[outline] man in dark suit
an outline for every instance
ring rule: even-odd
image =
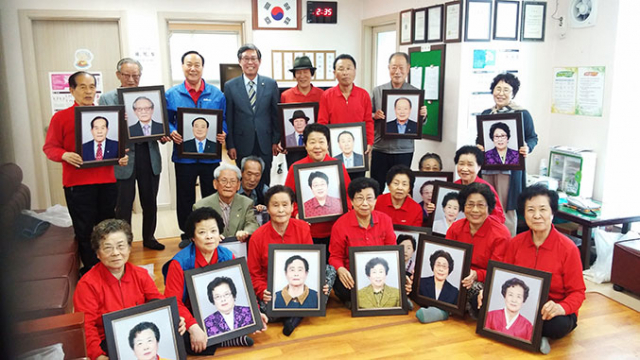
[[[340,150],[341,148],[341,153],[334,157],[343,162],[344,166],[348,169],[354,167],[359,167],[364,166],[364,159],[363,155],[358,153],[354,152],[354,145],[355,139],[353,135],[350,131],[344,131],[339,134],[337,139]]]
[[[130,137],[135,137],[155,135],[159,135],[164,133],[164,125],[158,122],[153,121],[152,117],[154,112],[154,103],[148,98],[144,96],[139,96],[134,102],[132,107],[139,121],[129,127],[129,131]]]
[[[387,133],[408,134],[417,134],[417,122],[413,120],[409,119],[411,113],[411,109],[412,105],[410,100],[405,97],[399,97],[394,104],[396,119],[392,121],[387,123],[386,131]]]
[[[209,126],[209,122],[203,117],[197,117],[192,122],[192,130],[195,137],[191,139],[184,142],[183,152],[194,153],[207,153],[211,154],[216,153],[216,143],[208,139],[207,136]]]
[[[264,159],[265,166],[261,182],[268,186],[270,182],[270,177],[272,158],[278,154],[278,145],[280,141],[280,132],[278,120],[277,104],[280,96],[277,84],[273,79],[258,74],[262,54],[254,44],[245,44],[237,52],[238,61],[243,71],[243,75],[230,80],[224,85],[224,93],[226,100],[226,118],[228,130],[227,142],[228,154],[231,160],[241,162],[243,158],[253,154]]]
[[[85,143],[82,145],[82,157],[84,161],[89,161],[113,159],[118,158],[118,142],[107,138],[108,130],[108,121],[105,117],[97,116],[91,122],[91,133],[94,139]]]

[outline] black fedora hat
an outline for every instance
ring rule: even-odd
[[[310,69],[312,73],[312,75],[315,73],[316,67],[313,67],[313,65],[309,57],[307,56],[303,56],[295,58],[294,63],[294,67],[291,69],[289,71],[295,74],[295,71],[298,70],[306,69]]]
[[[310,120],[309,117],[307,117],[304,111],[300,110],[296,110],[295,112],[294,110],[293,116],[288,120],[292,123],[292,125],[294,120],[300,118],[304,118],[307,123]]]

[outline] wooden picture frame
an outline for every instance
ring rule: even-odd
[[[411,297],[415,302],[424,307],[433,306],[460,316],[464,316],[467,302],[467,291],[462,285],[462,281],[470,272],[473,245],[426,234],[422,234],[419,239]],[[437,298],[435,294],[436,282],[442,281],[443,285]],[[442,273],[446,262],[448,273]]]
[[[426,43],[427,39],[427,7],[422,7],[424,8],[414,9],[412,15],[412,44]]]
[[[412,22],[413,16],[413,9],[407,9],[409,10],[404,10],[399,13],[399,39],[398,43],[401,45],[410,45],[413,38],[413,26]]]
[[[126,124],[124,117],[124,107],[120,105],[114,106],[79,106],[75,107],[75,137],[76,153],[80,155],[83,161],[79,168],[87,168],[117,165],[120,158],[125,157],[125,138],[122,129]],[[101,153],[102,160],[96,160],[96,156],[100,156]]]
[[[343,124],[331,124],[327,125],[330,133],[329,146],[329,152],[330,156],[342,162],[345,166],[348,172],[364,172],[369,170],[369,157],[364,154],[367,148],[366,126],[365,123],[345,123]],[[352,149],[352,166],[347,166],[345,159],[344,151],[350,148]],[[349,136],[351,134],[351,140]]]
[[[517,41],[518,37],[520,14],[520,1],[508,0],[496,0],[494,12],[493,33],[493,40],[498,40]]]
[[[483,304],[478,317],[476,332],[480,335],[532,352],[538,352],[540,348],[543,323],[541,311],[543,305],[547,302],[552,274],[550,273],[500,262],[489,260],[483,292]],[[503,299],[509,291],[520,292],[524,301],[520,304],[507,305],[505,310],[505,303]],[[517,318],[508,330],[504,326],[507,311],[512,312],[517,308]]]
[[[302,8],[302,0],[252,0],[252,30],[301,30]]]
[[[543,42],[545,38],[546,17],[547,3],[540,1],[524,1],[523,4],[520,37],[520,41],[526,41]]]
[[[465,185],[439,181],[435,181],[434,185],[432,201],[435,205],[435,209],[432,215],[428,217],[427,226],[430,227],[433,235],[445,236],[449,226],[450,226],[448,216],[452,215],[451,209],[443,206],[443,202],[447,199],[447,204],[454,199],[457,204],[457,193],[465,187]],[[462,208],[458,202],[458,211],[453,222],[458,220],[464,218],[464,213]],[[447,195],[451,193],[455,193],[455,195]],[[452,209],[454,213],[456,209]]]
[[[156,354],[162,358],[181,359],[187,359],[183,337],[179,333],[179,326],[180,320],[176,298],[172,297],[165,299],[159,299],[148,303],[102,315],[104,326],[105,337],[110,359],[123,359],[135,357],[136,339],[140,336],[151,342],[155,337],[155,346]],[[134,345],[131,346],[129,338],[132,334]]]
[[[409,139],[420,139],[422,136],[422,127],[423,119],[419,114],[420,109],[424,103],[424,90],[386,89],[382,91],[382,111],[387,114],[384,125],[382,127],[382,136],[386,139],[398,138]],[[408,116],[404,119],[406,128],[403,134],[398,132],[399,123],[397,119],[399,115],[404,116]],[[390,114],[391,109],[394,109],[394,115]]]
[[[342,163],[338,160],[333,160],[316,163],[300,164],[293,165],[294,177],[299,215],[299,219],[312,223],[322,222],[335,220],[347,212],[347,199],[346,190],[344,185],[344,176]],[[325,209],[318,209],[318,196],[325,196]]]
[[[226,82],[232,79],[242,75],[242,69],[239,63],[219,63],[220,75],[220,90],[224,93],[224,86]]]
[[[177,132],[183,136],[183,142],[177,146],[178,156],[185,158],[200,159],[221,159],[222,153],[222,145],[217,139],[217,134],[223,133],[223,121],[224,115],[222,110],[216,109],[190,108],[185,108],[179,107],[177,110]],[[200,142],[202,145],[202,153],[199,152]],[[204,137],[201,141],[197,136]]]
[[[122,129],[126,136],[127,143],[134,143],[152,141],[158,140],[165,136],[169,136],[170,131],[169,126],[169,122],[164,86],[144,86],[146,87],[118,88],[117,92],[119,103],[123,105],[126,116],[126,126]],[[150,134],[145,136],[143,128],[146,124],[150,126]],[[148,123],[144,124],[141,120]]]
[[[326,268],[326,245],[304,244],[269,244],[268,251],[268,274],[267,289],[272,293],[272,300],[267,305],[267,315],[271,317],[307,317],[314,316],[323,318],[326,314],[326,304],[324,300],[323,288],[325,283]],[[296,266],[308,269],[301,283],[310,290],[301,305],[296,301],[290,300],[290,294],[284,295],[285,290],[292,286],[292,281],[299,281],[293,275],[291,280],[286,274],[290,271],[295,274]]]
[[[408,301],[405,289],[406,280],[403,250],[402,246],[361,246],[349,247],[350,272],[354,280],[354,286],[351,291],[352,317],[392,315],[406,315],[408,311]],[[376,306],[373,296],[374,287],[372,281],[377,282],[381,279],[384,286],[384,294],[379,307]],[[384,279],[373,277],[377,270],[385,270]]]
[[[485,158],[483,170],[525,170],[525,160],[523,155],[519,153],[519,149],[525,145],[524,138],[523,121],[521,112],[514,112],[512,113],[507,113],[477,116],[477,127],[479,144],[483,146],[485,150]],[[506,152],[503,158],[498,147],[506,146]],[[493,132],[494,137],[490,136]],[[505,141],[504,136],[507,137]]]
[[[260,314],[259,308],[249,274],[246,258],[239,258],[206,266],[201,268],[185,271],[185,280],[194,316],[197,322],[207,335],[207,347],[211,345],[252,333],[263,328],[263,324]],[[230,307],[234,315],[236,329],[229,329],[216,303],[218,302],[225,307]],[[233,304],[229,304],[231,299],[233,299]]]
[[[454,43],[463,41],[462,40],[463,8],[462,1],[458,0],[456,1],[452,1],[445,3],[445,15],[444,38],[444,43]]]
[[[441,5],[436,5],[427,7],[427,31],[426,29],[427,38],[426,42],[430,43],[435,42],[442,42],[444,38],[443,29],[444,9],[444,5],[440,4]]]
[[[288,151],[295,151],[297,152],[306,151],[304,144],[298,146],[298,141],[296,138],[303,133],[304,129],[308,124],[315,123],[318,117],[319,103],[315,102],[308,102],[304,103],[278,103],[278,114],[280,123],[281,135],[281,144],[283,148]],[[304,126],[298,130],[296,128],[297,120],[301,120],[305,121]]]
[[[425,216],[424,211],[425,202],[431,202],[433,195],[433,188],[437,180],[450,183],[453,182],[453,172],[430,172],[414,171],[415,180],[412,193],[412,197],[423,209],[423,226],[427,226],[427,219],[433,216]]]
[[[465,19],[465,41],[472,42],[487,42],[491,40],[491,21],[493,0],[466,0]]]
[[[413,274],[416,263],[417,249],[417,245],[421,234],[426,234],[430,235],[431,233],[430,229],[426,227],[420,227],[404,225],[393,225],[394,231],[396,238],[397,245],[402,245],[401,243],[408,240],[412,243],[413,247],[413,253],[409,260],[405,260],[405,272],[407,276],[411,276]],[[409,236],[414,240],[412,241],[409,239],[404,237],[408,237]],[[400,241],[400,236],[403,236],[403,240],[404,241]],[[406,256],[406,250],[405,252],[405,258]]]

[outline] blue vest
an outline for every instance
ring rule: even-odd
[[[178,261],[184,273],[195,268],[196,254],[196,249],[195,245],[192,241],[189,245],[177,253],[173,258],[163,265],[162,269],[162,273],[164,277],[165,284],[166,286],[166,278],[170,262],[174,260]],[[229,250],[223,247],[218,246],[216,250],[218,254],[218,262],[228,261],[233,259],[233,253]],[[182,301],[185,302],[187,298],[187,293],[186,278],[185,276],[184,282],[185,282]]]

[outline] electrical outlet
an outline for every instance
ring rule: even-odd
[[[564,17],[560,17],[558,20],[558,30],[559,30],[558,34],[560,39],[564,39],[566,36],[567,29],[568,25],[568,22],[566,18]]]

